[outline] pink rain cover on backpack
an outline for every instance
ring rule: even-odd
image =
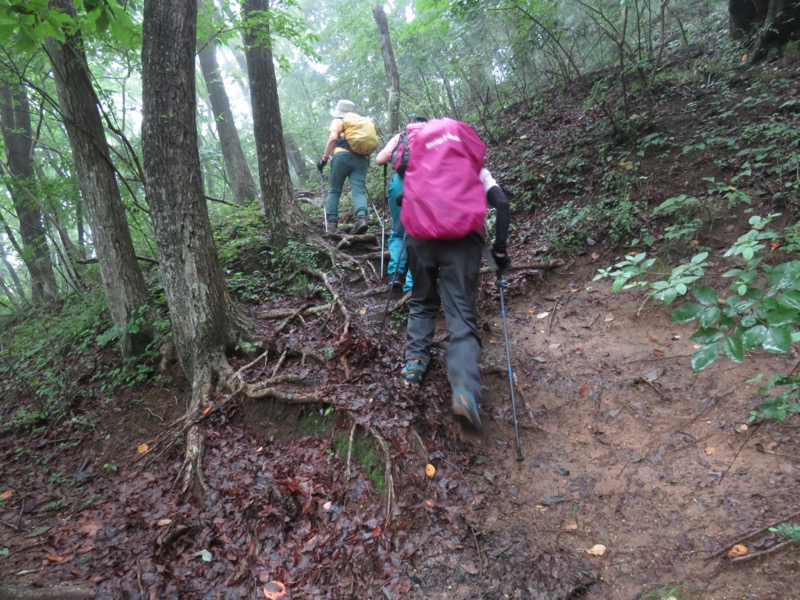
[[[410,142],[410,158],[403,182],[403,198],[401,221],[409,235],[422,239],[454,239],[463,237],[474,231],[483,234],[486,211],[486,192],[479,176],[485,158],[485,146],[473,129],[464,123],[448,118],[430,120],[420,129]]]

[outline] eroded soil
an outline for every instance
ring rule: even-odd
[[[284,580],[295,598],[637,598],[681,585],[679,598],[792,598],[798,563],[793,547],[740,563],[719,555],[743,537],[794,513],[798,491],[797,446],[792,423],[746,427],[747,414],[759,401],[747,380],[762,372],[789,371],[796,357],[752,356],[741,366],[721,361],[701,373],[690,372],[691,330],[671,323],[668,310],[637,295],[614,295],[606,282],[592,282],[597,263],[587,255],[569,267],[546,272],[511,272],[505,294],[522,457],[517,460],[503,330],[496,287],[486,278],[481,301],[485,379],[484,435],[462,432],[449,416],[443,364],[444,329],[428,380],[418,389],[383,398],[380,388],[363,388],[363,403],[380,402],[394,423],[384,424],[384,436],[417,428],[421,446],[392,456],[396,504],[391,521],[386,521],[383,500],[360,465],[352,465],[328,432],[302,431],[306,417],[292,409],[244,401],[203,426],[208,442],[204,467],[213,493],[202,506],[180,495],[172,485],[180,464],[180,451],[158,438],[182,411],[179,387],[114,404],[90,437],[73,430],[43,436],[41,446],[61,449],[47,459],[48,471],[25,461],[9,436],[3,451],[4,487],[17,492],[3,503],[1,545],[11,550],[0,562],[3,581],[29,585],[78,584],[102,598],[256,597],[266,576]],[[400,365],[402,326],[386,331],[390,369]],[[161,458],[142,470],[137,444],[158,439]],[[766,531],[745,542],[752,554],[768,551],[779,540]],[[382,295],[373,297],[358,326],[369,329],[384,307]],[[350,558],[338,563],[337,547],[350,547]],[[78,450],[63,449],[68,439],[82,440]],[[437,468],[432,479],[423,474],[426,461]],[[587,552],[599,543],[607,549],[599,556]],[[348,436],[349,422],[341,422],[338,435]]]
[[[458,446],[458,463],[449,455],[441,470],[456,470],[470,482],[463,513],[474,537],[465,541],[459,564],[445,550],[434,559],[418,557],[421,573],[449,571],[446,591],[421,584],[421,598],[573,597],[565,590],[548,587],[547,574],[563,578],[590,598],[623,599],[680,586],[685,598],[796,598],[797,555],[793,548],[738,563],[717,555],[745,536],[796,512],[798,446],[793,425],[773,423],[747,427],[748,412],[761,401],[753,394],[758,384],[746,382],[760,372],[790,371],[798,357],[750,356],[743,366],[721,361],[696,374],[689,367],[692,329],[671,323],[668,308],[644,302],[644,295],[612,295],[609,284],[594,281],[590,257],[581,264],[550,274],[511,301],[508,318],[512,359],[519,387],[517,400],[523,460],[516,460],[508,378],[501,368],[487,377],[483,411],[490,415],[486,436],[464,436]],[[506,366],[500,317],[488,315],[484,340],[486,364]],[[771,549],[779,541],[767,531],[744,543],[753,554]],[[608,548],[601,557],[586,552],[598,543]]]
[[[505,346],[496,287],[485,277],[480,306],[484,353],[483,435],[462,432],[452,421],[443,362],[446,332],[438,334],[436,355],[424,385],[411,391],[398,383],[405,333],[395,316],[383,335],[377,332],[386,303],[384,292],[365,294],[364,281],[334,280],[352,311],[353,329],[342,339],[340,318],[332,313],[293,318],[282,333],[254,307],[252,313],[277,350],[248,370],[248,381],[270,380],[276,373],[319,395],[319,403],[297,406],[219,395],[202,427],[206,442],[203,467],[210,493],[199,501],[175,489],[184,447],[175,421],[184,414],[187,391],[177,375],[171,383],[130,392],[91,390],[92,372],[115,367],[113,359],[98,357],[75,386],[87,386],[75,413],[99,420],[74,420],[36,433],[4,429],[0,457],[0,587],[10,584],[46,589],[39,598],[257,598],[271,579],[284,582],[291,598],[484,599],[782,599],[797,598],[798,553],[767,530],[770,525],[797,517],[798,480],[797,419],[746,426],[749,412],[761,402],[753,376],[795,370],[798,356],[751,355],[742,366],[721,360],[698,374],[690,370],[692,328],[670,323],[670,311],[638,294],[613,295],[607,282],[593,282],[597,269],[615,260],[596,245],[565,268],[544,271],[520,270],[507,274],[506,303],[522,459],[517,460]],[[704,122],[718,114],[735,114],[739,126],[748,120],[728,106],[727,89],[705,84],[666,86],[662,128],[676,150],[693,141]],[[507,115],[527,154],[544,157],[583,138],[593,125],[581,102],[559,102],[537,117]],[[639,197],[654,206],[678,192],[695,193],[703,176],[729,180],[710,152],[661,159],[659,152],[642,160]],[[549,159],[525,167],[516,144],[494,149],[498,178],[515,186],[519,202],[537,193],[534,184],[555,168]],[[551,252],[551,244],[525,214],[513,234],[512,256],[517,267]],[[349,439],[371,442],[378,465],[365,465],[348,449]],[[587,159],[579,178],[599,187],[605,164]],[[746,231],[746,219],[714,232],[730,241]],[[796,67],[790,84],[777,101],[800,94]],[[306,348],[317,360],[295,352],[285,362],[279,357],[285,348]],[[740,541],[750,554],[733,560],[725,553]],[[743,96],[751,93],[743,77],[731,88]],[[324,304],[323,295],[310,291],[302,302]],[[588,136],[582,146],[594,152],[597,140]],[[15,406],[9,401],[0,412],[7,419]],[[70,597],[57,584],[78,586]],[[236,357],[236,369],[253,358]],[[377,243],[360,250],[375,255]],[[685,110],[690,100],[703,110]]]

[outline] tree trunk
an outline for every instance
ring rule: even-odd
[[[14,267],[8,260],[4,247],[0,243],[0,260],[8,272],[17,295],[23,301],[25,297],[23,287]],[[17,305],[12,294],[7,293],[13,304]]]
[[[70,31],[63,43],[52,38],[47,40],[47,49],[52,63],[61,111],[74,159],[80,190],[86,204],[104,287],[114,324],[121,332],[122,351],[127,355],[141,354],[154,338],[154,328],[149,324],[135,328],[128,327],[133,318],[142,318],[141,310],[146,306],[148,293],[137,259],[116,180],[99,108],[99,101],[94,91],[80,31]],[[51,7],[74,16],[72,0],[51,0]]]
[[[284,145],[276,76],[271,49],[271,43],[267,19],[268,11],[268,0],[244,0],[243,13],[247,21],[243,35],[245,46],[253,112],[254,136],[257,148],[260,184],[274,243],[277,247],[290,237],[291,232],[305,225],[305,220],[295,200]]]
[[[207,88],[222,151],[223,159],[233,193],[234,201],[238,204],[245,204],[261,196],[249,169],[235,125],[228,96],[221,76],[216,54],[216,46],[212,40],[206,40],[201,45],[199,53],[199,60],[204,80]]]
[[[202,182],[196,124],[196,97],[194,63],[197,7],[196,0],[174,3],[157,0],[145,0],[144,12],[143,49],[143,115],[142,138],[146,193],[150,209],[178,357],[184,371],[191,380],[197,367],[202,368],[208,357],[221,354],[224,348],[235,341],[233,306],[228,294],[214,244]]]
[[[780,56],[786,43],[800,38],[800,0],[729,0],[728,5],[731,35],[734,39],[748,45],[755,40],[749,62],[757,63],[771,56]]]
[[[0,120],[8,162],[8,170],[12,180],[10,187],[12,200],[19,223],[19,231],[23,246],[20,258],[24,261],[31,278],[31,298],[35,303],[52,301],[57,295],[57,287],[54,273],[50,259],[48,245],[41,212],[34,199],[25,193],[24,186],[33,184],[34,175],[33,152],[34,139],[31,123],[27,94],[21,84],[13,85],[5,81],[0,81]]]
[[[0,276],[0,292],[7,297],[7,302],[0,301],[0,305],[1,304],[7,307],[11,307],[15,309],[19,308],[17,302],[17,300],[14,294],[11,290],[6,284],[1,274]]]
[[[382,4],[378,4],[373,9],[373,15],[378,27],[378,33],[389,90],[389,100],[388,104],[390,117],[390,131],[394,132],[399,131],[400,88],[398,68],[394,56],[390,36],[387,18]]]
[[[303,159],[299,148],[293,137],[288,134],[284,136],[284,140],[287,153],[287,159],[296,176],[297,180],[300,184],[305,184],[309,178],[309,170],[308,166]]]
[[[237,337],[237,316],[227,291],[214,244],[206,202],[204,197],[197,137],[194,57],[196,40],[197,0],[173,3],[160,0],[145,0],[144,7],[142,55],[143,105],[142,143],[146,193],[150,207],[178,360],[192,384],[192,394],[187,413],[196,415],[209,400],[218,382],[224,384],[231,369],[225,360],[224,349],[233,345]],[[181,488],[201,497],[205,489],[201,465],[203,446],[203,434],[195,424],[187,428],[185,460],[179,476]]]

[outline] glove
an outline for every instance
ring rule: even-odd
[[[316,165],[317,169],[321,172],[322,172],[328,161],[325,159],[321,159]]]
[[[498,274],[499,275],[511,265],[511,261],[509,255],[505,251],[504,245],[495,244],[492,248],[491,255],[497,266]]]

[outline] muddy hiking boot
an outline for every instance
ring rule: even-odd
[[[478,412],[478,405],[473,395],[463,388],[454,388],[451,409],[454,415],[464,424],[466,424],[476,431],[482,431],[482,424]]]
[[[366,232],[368,228],[368,224],[366,218],[362,216],[356,216],[353,226],[350,232],[353,235],[358,235],[362,234]]]
[[[330,233],[336,233],[338,228],[338,221],[328,220],[327,223],[327,232]]]
[[[420,359],[409,359],[405,364],[401,372],[401,376],[405,385],[416,385],[420,384],[427,370],[427,364]]]

